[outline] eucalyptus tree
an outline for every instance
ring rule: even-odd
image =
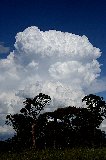
[[[36,140],[35,133],[36,127],[36,123],[41,111],[43,110],[46,105],[50,104],[51,99],[50,96],[46,95],[42,93],[38,93],[40,94],[33,98],[25,98],[27,99],[23,102],[24,106],[25,107],[20,110],[21,114],[10,115],[12,114],[6,116],[7,120],[6,123],[8,124],[12,123],[11,124],[15,130],[16,132],[21,131],[21,133],[23,129],[24,133],[23,135],[26,135],[27,133],[25,129],[25,127],[27,124],[30,128],[31,126],[32,140],[33,147],[36,147]]]
[[[98,128],[102,122],[106,117],[106,102],[102,99],[104,98],[96,95],[90,94],[86,96],[81,100],[84,101],[85,101],[87,106],[87,110],[89,111],[90,115],[90,117],[91,121],[89,121],[90,125],[95,128],[97,127]]]
[[[90,94],[86,96],[81,100],[84,101],[85,101],[87,106],[86,122],[87,129],[88,128],[89,128],[91,132],[92,130],[93,144],[97,141],[97,138],[95,138],[97,134],[97,131],[99,134],[99,128],[101,124],[106,117],[106,102],[102,99],[104,98],[96,95]]]

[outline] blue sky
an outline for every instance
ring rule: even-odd
[[[104,65],[101,67],[102,71],[101,73],[101,77],[106,76],[106,69],[105,71],[106,65],[106,1],[104,0],[52,0],[54,1],[46,0],[1,0],[0,3],[0,43],[4,43],[5,47],[10,47],[10,51],[12,51],[14,47],[15,39],[15,35],[19,32],[30,26],[37,26],[43,31],[51,29],[60,30],[64,32],[69,32],[80,35],[86,35],[94,46],[100,48],[101,52],[102,50],[102,55],[99,59],[99,62]],[[2,53],[0,58],[5,58],[8,53],[7,51],[6,53]]]

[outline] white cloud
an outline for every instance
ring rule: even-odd
[[[10,49],[9,47],[5,47],[3,43],[1,43],[0,46],[0,53],[8,53]]]
[[[99,62],[97,60],[101,55],[100,49],[95,47],[91,44],[86,36],[81,36],[69,33],[64,33],[60,31],[51,30],[46,32],[41,31],[36,27],[33,26],[28,28],[21,32],[16,35],[15,50],[8,55],[7,59],[0,60],[0,85],[1,83],[0,92],[0,103],[2,108],[0,111],[1,113],[5,112],[8,113],[12,112],[13,113],[19,112],[22,106],[23,98],[36,96],[40,91],[51,96],[52,100],[51,105],[46,107],[44,111],[51,111],[55,109],[59,106],[63,106],[74,105],[81,106],[81,98],[83,98],[85,94],[89,94],[91,90],[93,94],[103,90],[104,90],[105,83],[98,80],[101,71]],[[101,83],[100,87],[95,87],[100,83]]]
[[[91,82],[93,82],[96,78],[97,77],[99,76],[100,71],[100,67],[99,63],[95,60],[94,60],[90,63],[85,63],[87,64],[77,61],[69,61],[61,63],[62,62],[56,62],[55,64],[51,65],[50,69],[49,70],[51,76],[56,79],[64,79],[68,80],[66,79],[71,79],[71,83],[78,82],[78,83],[82,83],[83,80],[83,84],[79,84],[81,85],[85,85],[85,86],[89,84],[87,83],[91,84]]]
[[[13,129],[10,125],[9,127],[6,125],[2,126],[0,126],[0,133],[4,133],[8,132],[9,134],[13,133]]]

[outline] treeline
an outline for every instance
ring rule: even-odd
[[[41,93],[32,99],[28,98],[24,101],[24,106],[25,107],[20,110],[20,114],[8,115],[7,114],[7,119],[6,124],[11,125],[12,125],[17,134],[11,139],[8,139],[6,143],[8,149],[15,150],[19,150],[33,147],[37,149],[55,148],[58,149],[68,148],[79,147],[101,147],[106,145],[106,143],[105,132],[102,132],[99,128],[102,122],[106,117],[106,104],[102,97],[97,96],[92,94],[86,96],[81,100],[86,102],[86,108],[78,108],[74,106],[70,106],[65,108],[59,108],[53,112],[48,112],[41,114],[40,113],[41,109],[42,111],[46,105],[50,103],[51,99],[50,96]]]

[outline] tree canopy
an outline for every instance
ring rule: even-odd
[[[71,106],[63,108],[59,108],[56,110],[52,112],[46,112],[40,115],[40,111],[45,107],[45,105],[49,104],[51,100],[50,96],[40,93],[39,95],[32,99],[28,98],[23,102],[25,107],[20,110],[20,114],[8,115],[7,116],[7,124],[11,124],[17,133],[16,137],[18,137],[18,141],[24,145],[31,146],[33,137],[35,140],[37,149],[38,148],[46,148],[50,147],[59,148],[69,147],[80,146],[90,146],[88,147],[95,146],[99,146],[103,144],[103,140],[104,134],[100,129],[99,127],[102,122],[106,117],[106,104],[104,100],[100,97],[92,94],[86,96],[81,100],[86,102],[86,106],[87,107],[83,108],[82,107],[78,108],[74,106],[73,107]],[[32,128],[33,124],[34,126],[33,131]],[[33,136],[32,138],[32,131],[33,133],[34,138]]]

